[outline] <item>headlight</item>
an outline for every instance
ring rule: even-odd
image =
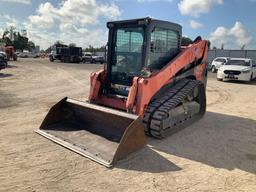
[[[220,72],[224,71],[223,70],[223,68],[221,67],[217,70]]]
[[[243,70],[242,73],[248,73],[252,70],[248,69],[247,70]]]

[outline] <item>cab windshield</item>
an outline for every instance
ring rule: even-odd
[[[141,27],[127,27],[123,28],[119,28],[115,30],[114,37],[114,44],[112,66],[112,81],[123,82],[132,82],[132,78],[139,75],[142,68],[142,56],[144,37],[144,29]]]
[[[229,60],[226,64],[226,65],[230,65],[245,66],[250,66],[250,62],[249,61],[241,60]]]

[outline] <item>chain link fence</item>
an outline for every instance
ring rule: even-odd
[[[243,58],[249,58],[255,60],[256,60],[256,50],[221,50],[217,49],[215,50],[209,50],[207,59],[206,61],[208,66],[209,68],[209,66],[213,60],[214,59],[217,57],[226,57]]]

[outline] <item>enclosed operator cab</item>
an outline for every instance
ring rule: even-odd
[[[181,41],[181,26],[177,24],[165,21],[162,21],[149,18],[143,18],[141,19],[111,22],[106,23],[109,30],[107,69],[107,82],[108,80],[107,92],[109,93],[127,96],[129,91],[129,87],[132,85],[133,77],[148,77],[152,72],[157,71],[164,67],[167,63],[179,53]]]

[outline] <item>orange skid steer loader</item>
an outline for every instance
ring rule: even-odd
[[[15,52],[15,48],[12,46],[9,46],[5,47],[5,52],[7,56],[7,60],[10,60],[12,57],[13,61],[17,61],[17,54]]]
[[[106,23],[109,29],[107,63],[103,70],[91,74],[91,79],[89,98],[88,102],[82,102],[67,98],[63,99],[52,107],[40,127],[36,132],[49,139],[63,146],[95,161],[108,167],[112,166],[115,162],[140,149],[146,145],[146,139],[145,135],[160,139],[164,138],[168,134],[178,130],[204,115],[206,108],[206,97],[205,92],[207,73],[205,61],[208,53],[208,41],[196,38],[192,44],[186,47],[181,47],[181,26],[174,23],[147,18],[110,22]]]

